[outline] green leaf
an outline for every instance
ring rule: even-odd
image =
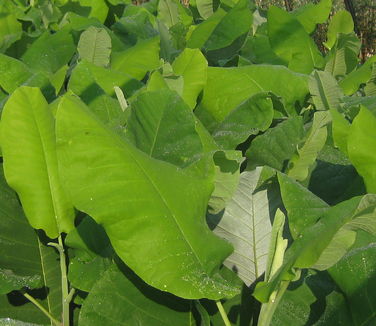
[[[269,282],[260,282],[256,287],[254,294],[255,297],[262,302],[267,302],[271,294],[278,288],[281,281],[286,280],[291,280],[294,276],[290,273],[296,268],[308,268],[314,265],[319,259],[324,250],[328,247],[334,236],[344,225],[349,222],[357,215],[362,197],[355,197],[350,200],[341,203],[329,209],[323,214],[321,219],[315,224],[310,227],[306,228],[292,244],[286,252],[284,262],[282,266]]]
[[[235,149],[235,147],[246,140],[250,135],[259,133],[261,131],[265,131],[270,125],[273,119],[274,112],[273,108],[273,104],[269,94],[267,93],[258,93],[249,98],[228,114],[222,122],[215,129],[212,134],[215,142],[225,149]]]
[[[375,62],[372,66],[372,74],[370,79],[367,83],[364,89],[366,96],[376,96],[376,65]]]
[[[212,15],[214,11],[213,8],[213,1],[211,0],[196,0],[196,6],[199,13],[202,18],[207,19]]]
[[[37,229],[43,229],[50,238],[55,238],[62,232],[68,232],[74,227],[73,223],[74,215],[73,209],[61,186],[57,165],[54,124],[54,119],[47,103],[39,89],[27,87],[21,87],[14,92],[5,105],[2,115],[2,123],[1,134],[5,176],[9,185],[18,193],[26,215],[31,225]]]
[[[155,69],[159,67],[159,53],[160,49],[159,44],[159,37],[155,37],[150,39],[145,40],[141,40],[134,46],[124,51],[120,52],[112,52],[111,57],[111,68],[127,74],[139,80],[142,80],[147,72],[151,70]]]
[[[350,130],[350,124],[349,122],[338,110],[334,109],[330,109],[330,112],[332,120],[332,131],[334,143],[343,153],[347,155],[347,141]]]
[[[190,109],[176,93],[170,90],[161,90],[159,91],[149,92],[139,95],[131,105],[131,113],[127,123],[126,137],[130,143],[148,155],[159,160],[162,160],[181,167],[187,166],[192,160],[203,151],[200,138],[195,129],[195,121],[194,116]]]
[[[314,71],[309,80],[309,89],[315,105],[317,110],[325,110],[336,109],[340,108],[341,98],[344,96],[341,89],[338,84],[334,77],[330,73],[323,71]]]
[[[81,96],[86,102],[86,99],[90,101],[94,100],[96,96],[100,93],[93,84],[97,84],[105,93],[111,96],[115,95],[114,87],[119,86],[128,98],[132,96],[136,91],[144,85],[141,82],[135,79],[131,76],[125,73],[97,66],[83,59],[74,69],[69,80],[68,89],[70,89],[76,94]]]
[[[57,114],[57,123],[58,155],[66,187],[69,191],[76,207],[91,216],[103,226],[117,254],[145,281],[155,287],[186,298],[197,298],[206,297],[214,299],[234,296],[238,290],[222,278],[218,273],[218,267],[231,251],[230,245],[222,241],[211,233],[205,222],[205,213],[208,199],[212,190],[212,184],[206,180],[188,175],[171,164],[153,159],[137,149],[127,141],[104,127],[102,123],[93,116],[85,105],[73,96],[65,96],[60,104]]]
[[[332,7],[332,0],[322,0],[316,4],[312,3],[308,3],[298,8],[291,13],[300,23],[304,28],[307,33],[310,34],[315,30],[317,24],[321,24],[325,23],[331,11]]]
[[[45,287],[35,292],[44,299],[39,301],[53,315],[57,317],[61,314],[60,273],[60,266],[54,249],[50,247],[46,247],[38,237],[36,232],[29,225],[25,217],[16,195],[9,187],[6,183],[1,165],[0,170],[0,200],[1,204],[0,223],[0,294],[8,293],[13,290],[28,289]],[[14,322],[16,326],[16,320],[47,324],[48,320],[33,304],[24,299],[19,303],[15,302],[16,297],[23,296],[14,292],[8,295],[8,301],[5,295],[0,295],[0,324],[3,322],[1,318],[9,318],[9,322]]]
[[[27,65],[33,68],[33,70],[42,71],[50,73],[53,73],[57,71],[62,67],[69,62],[76,50],[72,37],[67,30],[61,30],[52,35],[48,32],[43,33],[26,51],[21,58]]]
[[[327,41],[323,43],[328,49],[331,49],[334,45],[337,39],[339,33],[346,34],[352,33],[354,29],[354,25],[351,14],[348,11],[344,10],[339,10],[333,17],[330,22],[329,24],[327,36]]]
[[[278,179],[283,203],[287,211],[288,215],[289,227],[291,234],[294,239],[298,237],[306,228],[312,226],[329,208],[330,206],[299,183],[284,174],[278,173]]]
[[[376,148],[376,118],[374,114],[362,105],[358,114],[355,118],[350,128],[347,143],[347,149],[350,160],[358,172],[363,177],[368,193],[376,193],[376,155],[373,149]]]
[[[371,292],[376,286],[375,270],[376,268],[376,239],[374,235],[372,236],[363,232],[360,232],[354,245],[350,251],[335,265],[329,271],[330,275],[348,299],[348,303],[355,325],[372,325],[376,320],[376,302],[375,297]]]
[[[308,74],[311,73],[314,68],[319,68],[323,67],[324,61],[322,56],[314,42],[310,37],[298,20],[285,11],[275,6],[271,6],[268,11],[268,33],[271,46],[273,50],[278,56],[284,60],[289,68],[294,71]]]
[[[96,18],[102,23],[104,23],[106,19],[109,10],[105,0],[97,0],[93,2],[94,1],[88,0],[78,0],[78,1],[83,8],[85,8],[85,12],[87,12],[87,8],[91,9],[90,10],[88,14],[88,17],[92,18],[90,17]]]
[[[362,179],[358,174],[353,166],[347,156],[331,145],[325,145],[323,149],[319,154],[316,166],[310,175],[309,188],[313,193],[321,198],[330,205],[333,205],[345,200],[349,199],[354,196],[362,195],[366,193],[365,187]]]
[[[11,57],[1,54],[0,55],[0,85],[3,90],[9,94],[13,93],[19,86],[24,85],[39,87],[47,91],[47,94],[50,94],[49,84],[48,77],[41,73],[33,73],[23,62]]]
[[[15,8],[7,2],[2,2],[0,5],[0,52],[4,52],[13,43],[21,38],[22,32],[22,27],[21,23],[17,19],[15,12]]]
[[[196,100],[206,83],[207,77],[207,70],[208,64],[205,58],[199,49],[192,49],[186,48],[175,60],[172,65],[173,70],[176,75],[182,76],[184,81],[183,92],[182,97],[192,110],[196,105]]]
[[[351,95],[357,91],[359,87],[362,83],[366,83],[371,77],[372,71],[372,65],[376,60],[376,55],[375,55],[370,58],[362,65],[356,70],[353,71],[349,74],[342,80],[339,83],[339,84],[343,90],[346,95]]]
[[[288,172],[289,176],[296,179],[296,180],[303,181],[307,178],[309,173],[309,169],[315,162],[319,152],[325,144],[327,137],[327,126],[331,119],[331,115],[327,112],[315,112],[312,125],[309,131],[306,139],[303,146],[297,149],[297,155],[292,158],[289,163],[291,166]]]
[[[360,41],[354,33],[350,34],[339,34],[337,40],[335,44],[330,51],[326,59],[327,62],[325,67],[325,71],[329,72],[336,78],[344,78],[349,73],[353,71],[356,67],[358,63],[358,57],[361,45]]]
[[[110,37],[104,28],[97,28],[91,26],[85,31],[81,34],[77,49],[81,59],[85,59],[95,65],[104,67],[108,66],[110,61],[111,47],[111,39]]]
[[[110,322],[112,326],[131,325],[144,325],[157,326],[183,325],[191,326],[191,314],[189,302],[180,299],[156,290],[144,283],[131,272],[127,268],[123,274],[116,266],[113,266],[99,279],[84,302],[80,314],[79,321],[79,325],[84,326],[106,325]]]
[[[268,129],[264,134],[260,135],[253,140],[249,149],[247,150],[246,155],[248,159],[247,169],[250,170],[257,166],[262,166],[266,165],[274,168],[280,171],[284,169],[286,161],[292,157],[296,150],[297,146],[301,141],[304,135],[303,123],[301,117],[292,117],[277,125],[276,127]]]
[[[339,290],[334,283],[326,273],[318,273],[310,271],[302,277],[298,284],[293,284],[287,289],[277,307],[272,319],[271,326],[285,325],[296,326],[306,325],[310,323],[317,325],[328,326],[333,325],[354,326],[345,296]]]
[[[250,65],[252,66],[226,68],[208,67],[208,77],[206,85],[204,88],[202,100],[195,112],[203,123],[209,130],[213,130],[218,123],[223,121],[228,114],[244,101],[256,93],[265,92],[271,92],[278,96],[283,98],[287,112],[292,115],[296,115],[296,110],[295,105],[298,103],[302,104],[308,92],[307,76],[295,73],[288,69],[282,66],[262,65]]]
[[[268,198],[272,193],[266,189],[258,191],[256,189],[262,169],[263,168],[259,167],[252,171],[243,172],[240,176],[240,180],[238,188],[232,198],[226,206],[224,212],[217,215],[209,215],[208,220],[209,224],[217,235],[227,240],[233,244],[235,250],[224,262],[225,266],[235,271],[248,287],[259,277],[265,272],[271,232],[271,219],[279,203],[278,200],[272,201]]]
[[[237,39],[243,35],[248,33],[251,27],[252,23],[252,15],[249,9],[249,5],[248,1],[244,0],[239,0],[233,8],[229,10],[226,14],[218,23],[203,46],[206,51],[210,51],[219,49],[224,48],[230,45]],[[195,33],[199,33],[197,27],[192,34],[192,38]],[[193,47],[188,44],[189,47]]]
[[[192,17],[188,9],[184,7],[178,0],[160,0],[158,3],[158,13],[157,18],[160,20],[169,28],[179,23],[183,23],[185,25],[189,26],[192,22]]]

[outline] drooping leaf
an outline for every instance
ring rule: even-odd
[[[83,8],[85,8],[84,12],[87,12],[87,8],[89,8],[90,9],[87,16],[91,18],[95,18],[99,20],[102,23],[104,23],[106,19],[109,9],[107,5],[105,0],[97,0],[93,2],[94,1],[88,0],[78,0],[78,1]]]
[[[282,66],[264,65],[252,65],[238,68],[227,68],[209,67],[207,83],[204,88],[202,100],[195,112],[207,128],[212,131],[218,122],[222,122],[226,116],[240,104],[253,95],[257,93],[270,91],[276,95],[283,98],[287,112],[292,115],[296,115],[295,103],[303,103],[304,99],[308,92],[307,76],[301,74],[297,74]]]
[[[23,55],[21,59],[29,66],[36,70],[43,71],[50,73],[54,73],[70,61],[76,49],[74,44],[72,35],[66,30],[62,30],[50,35],[50,32],[45,32],[35,41],[32,44]]]
[[[332,131],[334,143],[343,153],[347,155],[347,141],[348,135],[350,131],[350,124],[349,122],[338,110],[334,109],[330,109],[330,112],[332,120]]]
[[[348,301],[351,314],[355,324],[364,325],[372,325],[376,320],[376,302],[375,297],[372,293],[376,288],[376,280],[375,276],[376,264],[376,240],[375,235],[370,235],[364,232],[359,232],[356,242],[349,252],[335,265],[329,271],[330,275],[345,295]]]
[[[155,37],[153,38],[139,41],[136,45],[124,51],[120,52],[111,52],[111,68],[130,75],[136,79],[142,80],[147,72],[151,70],[155,69],[159,67],[159,37]]]
[[[352,33],[354,29],[354,23],[351,15],[348,11],[344,10],[339,10],[332,18],[329,24],[327,36],[327,41],[323,43],[328,49],[331,49],[334,45],[337,39],[339,33],[346,34]]]
[[[233,244],[234,248],[234,252],[225,260],[224,265],[236,272],[248,287],[263,273],[265,272],[271,232],[271,219],[279,203],[275,195],[272,201],[269,198],[271,192],[267,190],[255,190],[263,168],[259,167],[254,170],[243,172],[240,177],[239,185],[235,193],[226,206],[224,212],[217,215],[209,215],[208,220],[209,224],[217,235],[224,238]]]
[[[218,267],[231,251],[231,246],[213,235],[205,223],[204,216],[208,199],[212,190],[212,184],[204,179],[188,175],[171,164],[153,159],[137,149],[127,141],[104,127],[102,123],[93,116],[85,105],[73,96],[65,96],[60,105],[57,115],[57,136],[59,148],[58,155],[66,187],[69,191],[76,207],[90,215],[103,226],[117,254],[145,281],[155,287],[186,298],[214,298],[231,297],[239,290],[224,280],[218,273]],[[101,154],[105,148],[106,155]]]
[[[250,147],[247,151],[246,154],[248,161],[247,169],[250,170],[257,166],[262,166],[266,165],[274,168],[278,170],[283,170],[286,165],[286,162],[292,157],[296,150],[298,144],[300,143],[304,136],[303,123],[301,117],[293,117],[277,125],[276,127],[268,129],[265,133],[255,138],[252,142]]]
[[[325,23],[329,15],[332,8],[332,0],[322,0],[316,4],[312,3],[308,3],[298,8],[291,13],[300,23],[308,34],[312,33],[315,29],[317,24],[321,24]]]
[[[374,149],[376,145],[376,118],[374,114],[364,106],[361,106],[361,109],[351,125],[347,143],[347,149],[350,160],[358,172],[363,178],[368,191],[369,193],[376,193],[376,155]]]
[[[60,266],[54,249],[46,247],[38,237],[37,233],[31,228],[26,219],[15,193],[9,187],[6,183],[1,165],[0,174],[0,199],[1,205],[0,224],[0,323],[8,321],[16,325],[18,321],[47,324],[48,320],[36,307],[25,298],[22,301],[22,295],[14,292],[12,294],[4,295],[14,290],[41,288],[38,293],[44,300],[37,300],[53,315],[58,317],[61,312],[60,275]],[[21,302],[16,301],[15,298],[21,299]]]
[[[190,326],[192,317],[189,302],[172,296],[152,288],[143,282],[128,269],[124,275],[116,266],[113,266],[96,282],[83,304],[79,319],[79,325],[84,326],[88,326],[105,325],[109,323],[114,326],[129,325],[145,325],[156,326],[185,325]]]
[[[183,167],[190,163],[194,157],[202,153],[202,147],[200,138],[195,129],[195,121],[194,116],[189,108],[175,92],[168,90],[161,90],[159,91],[149,92],[139,95],[135,101],[131,104],[131,113],[127,125],[126,138],[136,147],[150,156],[173,164],[178,166]]]
[[[207,77],[207,68],[208,64],[205,58],[199,49],[192,49],[186,48],[175,60],[172,65],[173,70],[175,74],[183,77],[184,84],[183,89],[182,97],[192,110],[196,105],[196,100],[206,83]]]
[[[95,65],[104,67],[108,66],[110,61],[111,47],[111,39],[108,34],[104,28],[89,27],[88,29],[81,34],[77,49],[81,59],[85,59]]]
[[[265,131],[270,125],[272,121],[274,113],[273,108],[273,104],[269,94],[265,93],[258,93],[249,98],[228,114],[222,122],[215,129],[212,134],[217,144],[218,144],[225,149],[234,149],[239,144],[245,141],[250,135],[255,134],[261,131]]]
[[[291,166],[288,172],[289,176],[297,180],[302,181],[307,178],[309,173],[309,169],[315,162],[319,152],[325,144],[327,137],[327,126],[330,121],[331,117],[330,112],[316,112],[314,115],[313,122],[303,146],[297,149],[297,155],[292,158],[289,163]]]
[[[271,46],[274,52],[285,61],[287,66],[294,71],[308,74],[311,73],[314,68],[320,68],[325,64],[322,56],[313,40],[310,37],[298,20],[285,11],[277,7],[271,6],[268,11],[268,33]]]
[[[2,124],[1,133],[5,175],[8,183],[19,195],[25,213],[31,225],[37,229],[43,229],[50,238],[55,238],[62,232],[69,232],[73,227],[74,211],[62,188],[57,165],[54,120],[48,104],[39,89],[28,87],[21,87],[14,92],[5,105],[2,115]]]
[[[323,110],[338,109],[340,106],[340,101],[343,96],[342,91],[334,77],[330,73],[323,71],[314,71],[309,80],[309,89],[313,99],[315,105],[317,110]]]

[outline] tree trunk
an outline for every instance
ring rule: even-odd
[[[284,0],[286,10],[288,11],[292,11],[293,10],[292,1],[293,0]]]
[[[359,36],[359,31],[357,22],[356,13],[352,0],[344,0],[344,3],[347,11],[349,11],[351,15],[354,22],[354,29],[357,35]]]

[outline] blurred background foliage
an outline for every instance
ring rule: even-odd
[[[362,61],[366,60],[369,56],[376,54],[376,0],[333,0],[333,7],[331,15],[340,10],[347,9],[352,15],[354,20],[355,30],[362,43],[362,48],[361,57]],[[291,11],[301,6],[311,2],[318,3],[320,0],[255,0],[257,6],[263,9],[267,9],[271,4],[285,9]],[[320,45],[326,40],[327,24],[323,24],[319,25],[315,33],[315,39],[322,51],[326,50]]]

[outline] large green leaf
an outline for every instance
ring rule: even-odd
[[[276,127],[268,129],[264,134],[260,135],[253,140],[250,147],[247,151],[246,154],[248,161],[247,169],[252,169],[257,166],[267,165],[278,170],[283,170],[286,166],[286,161],[290,159],[296,151],[297,145],[300,143],[304,136],[304,132],[303,123],[301,117],[294,117],[286,120],[277,125]]]
[[[199,49],[192,49],[186,48],[175,60],[172,65],[173,70],[176,75],[183,76],[184,83],[182,97],[192,110],[196,105],[196,100],[206,83],[207,77],[207,68],[208,64],[205,58]]]
[[[375,62],[372,66],[372,72],[370,80],[367,83],[364,89],[366,96],[376,96],[376,65]]]
[[[213,13],[213,1],[211,0],[196,0],[196,3],[197,9],[202,18],[206,19],[210,17]]]
[[[112,52],[111,57],[111,68],[127,74],[139,80],[142,80],[147,72],[155,69],[159,67],[159,53],[160,49],[159,44],[159,37],[155,37],[150,39],[145,40],[141,40],[134,46],[124,51],[118,52]]]
[[[158,3],[158,19],[160,20],[169,28],[180,23],[184,24],[189,26],[192,22],[192,17],[188,9],[183,7],[182,3],[177,0],[160,0]]]
[[[352,33],[354,29],[354,23],[351,15],[348,11],[344,10],[340,10],[334,15],[329,24],[327,36],[327,41],[323,44],[329,49],[331,49],[334,45],[337,39],[339,33],[346,34]]]
[[[98,66],[108,66],[110,61],[111,45],[111,39],[110,37],[104,28],[97,28],[91,26],[85,31],[81,34],[77,49],[81,59],[85,59],[94,64]]]
[[[364,106],[361,106],[361,109],[351,125],[347,143],[347,148],[349,157],[352,163],[363,178],[368,191],[371,193],[376,193],[376,155],[374,151],[376,147],[376,118],[374,114]]]
[[[294,115],[296,111],[295,105],[298,103],[302,104],[308,92],[308,80],[307,76],[295,73],[283,66],[263,65],[254,65],[250,66],[235,68],[227,68],[209,67],[207,84],[204,88],[202,101],[195,112],[210,131],[216,124],[224,120],[227,115],[245,100],[257,93],[270,91],[283,98],[287,112]]]
[[[127,268],[123,268],[123,273],[114,265],[97,281],[87,298],[83,304],[79,319],[79,325],[84,326],[111,325],[115,326],[130,325],[171,326],[172,325],[191,326],[193,318],[189,301],[182,300],[152,288],[144,283]]]
[[[87,9],[89,8],[88,17],[90,17],[97,18],[100,22],[104,23],[106,19],[109,9],[105,0],[98,0],[94,1],[88,0],[77,0],[84,9],[84,12],[87,13]]]
[[[342,91],[334,77],[328,72],[322,71],[314,71],[309,80],[309,89],[313,99],[315,105],[317,110],[325,110],[336,109],[340,108],[340,101],[343,96]]]
[[[93,116],[85,105],[73,96],[65,96],[61,102],[57,114],[57,123],[58,155],[66,186],[76,207],[93,217],[106,231],[117,254],[145,281],[153,286],[186,298],[197,298],[206,297],[214,299],[235,295],[238,290],[218,275],[218,267],[231,251],[231,246],[213,235],[205,223],[205,211],[212,188],[211,182],[188,175],[171,164],[153,159],[137,149],[127,141],[104,127],[102,123]]]
[[[292,12],[292,15],[296,17],[296,18],[304,28],[308,34],[312,33],[315,29],[317,24],[321,24],[325,23],[330,13],[332,6],[332,0],[321,0],[318,4],[310,3],[304,4],[306,5],[301,6]]]
[[[240,176],[239,186],[231,199],[227,204],[224,211],[217,215],[209,215],[208,220],[209,224],[217,235],[224,238],[233,244],[234,248],[234,253],[227,258],[224,263],[228,268],[236,272],[248,287],[265,272],[271,232],[271,220],[279,203],[278,198],[266,189],[260,190],[256,190],[259,180],[263,168],[259,167],[254,170],[243,172]]]
[[[150,156],[160,160],[166,161],[180,167],[184,167],[203,151],[200,138],[195,129],[195,119],[190,109],[179,96],[175,92],[168,90],[161,90],[159,91],[149,92],[139,95],[135,101],[131,104],[131,113],[127,125],[126,135],[129,142]]]
[[[331,119],[331,115],[327,112],[316,112],[314,115],[313,122],[303,146],[297,149],[297,155],[293,157],[290,161],[290,168],[288,174],[289,176],[294,178],[297,180],[302,181],[307,178],[309,173],[309,169],[315,162],[319,152],[325,144],[327,137],[327,126]]]
[[[376,300],[373,294],[376,288],[376,279],[375,275],[376,267],[376,239],[375,235],[371,235],[364,232],[359,232],[356,242],[349,252],[335,265],[329,271],[330,275],[334,280],[346,296],[348,300],[350,309],[355,325],[373,325],[376,320]]]
[[[53,73],[69,62],[76,50],[72,35],[66,30],[62,30],[52,34],[46,32],[41,35],[26,51],[21,58],[26,64],[35,70],[48,72],[49,73]]]
[[[278,56],[284,60],[289,68],[294,71],[309,74],[315,68],[321,68],[325,64],[322,56],[313,40],[310,37],[298,20],[285,11],[275,6],[271,6],[268,11],[268,33],[271,46],[273,50]]]
[[[1,165],[0,176],[0,200],[1,204],[0,221],[0,294],[0,324],[3,325],[3,322],[7,319],[17,325],[17,321],[31,322],[47,324],[49,320],[31,303],[20,294],[13,292],[7,296],[3,295],[14,290],[41,288],[43,288],[37,291],[31,291],[31,294],[43,298],[42,300],[38,300],[53,316],[59,317],[61,313],[60,272],[60,266],[57,258],[58,256],[53,248],[46,247],[38,237],[37,233],[31,228],[26,219],[15,193],[9,187],[6,183]]]
[[[37,229],[43,229],[49,237],[55,238],[62,232],[68,232],[74,227],[73,223],[74,215],[73,209],[61,186],[57,165],[54,123],[53,117],[47,102],[39,89],[22,86],[15,91],[5,105],[2,116],[1,134],[5,176],[9,185],[18,193],[26,215],[31,225]]]
[[[223,121],[216,127],[212,134],[217,144],[226,149],[235,149],[235,147],[246,140],[250,135],[255,134],[261,131],[265,131],[270,125],[273,119],[274,114],[272,101],[268,93],[260,93],[254,95],[242,103],[227,115]]]

